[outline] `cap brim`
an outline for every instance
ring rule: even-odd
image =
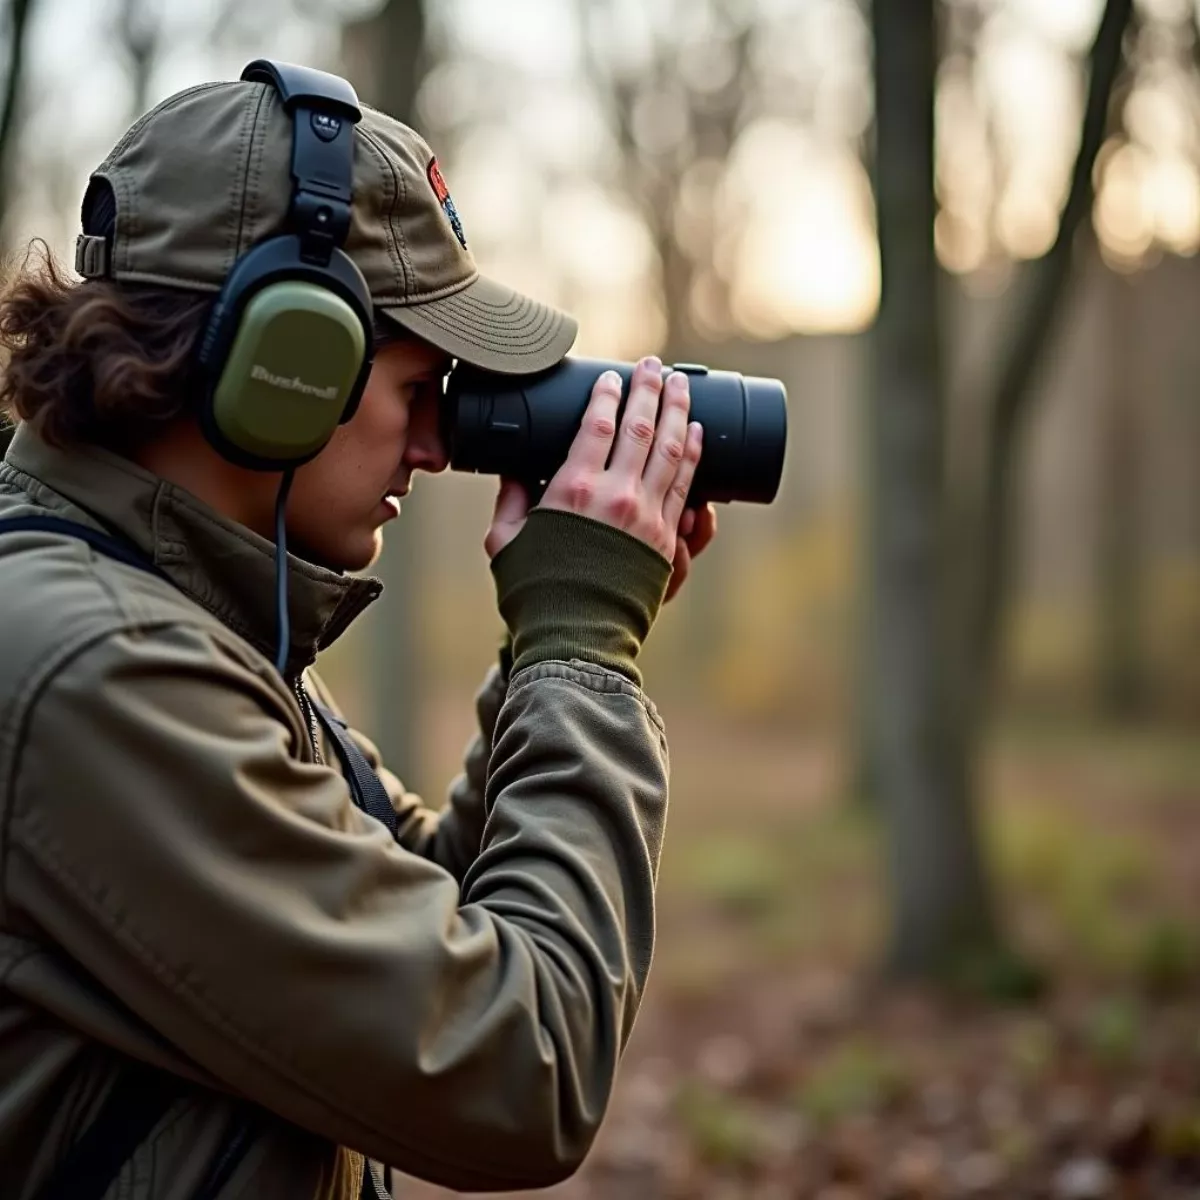
[[[533,373],[553,367],[564,358],[575,341],[578,325],[573,318],[485,277],[476,277],[468,286],[446,297],[405,306],[386,306],[380,310],[394,322],[456,358],[482,369],[509,374]]]

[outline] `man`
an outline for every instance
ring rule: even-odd
[[[405,791],[361,735],[350,735],[388,790],[396,834],[360,811],[315,712],[332,702],[311,664],[380,592],[376,581],[348,574],[369,566],[416,473],[446,468],[438,424],[440,381],[453,359],[512,373],[543,369],[563,358],[575,337],[571,320],[477,275],[426,144],[404,125],[368,111],[355,132],[353,218],[346,249],[370,287],[380,341],[359,410],[294,477],[286,506],[290,635],[277,671],[274,507],[281,475],[244,468],[217,452],[195,415],[204,395],[195,346],[213,298],[240,254],[278,231],[289,208],[291,125],[279,97],[263,82],[214,83],[171,97],[129,131],[94,176],[85,201],[77,283],[50,264],[27,266],[0,298],[0,340],[9,356],[0,401],[21,423],[0,475],[0,1196],[24,1199],[53,1194],[65,1162],[79,1169],[80,1144],[113,1175],[108,1195],[144,1200],[352,1198],[381,1194],[379,1163],[463,1190],[536,1187],[567,1177],[582,1161],[599,1126],[647,978],[654,933],[653,895],[668,791],[664,728],[642,689],[636,658],[663,600],[714,533],[713,511],[682,508],[701,449],[684,376],[640,363],[618,427],[619,380],[600,379],[569,457],[534,511],[519,484],[503,483],[485,543],[512,646],[479,693],[480,734],[441,814]],[[129,546],[128,562],[62,532],[3,531],[3,520],[33,515],[65,518]],[[117,1154],[112,1101],[127,1096],[147,1126],[126,1157]]]

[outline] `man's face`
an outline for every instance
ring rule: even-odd
[[[452,365],[449,356],[416,338],[387,344],[377,351],[367,385],[355,416],[336,431],[332,439],[317,457],[297,470],[288,503],[287,532],[294,553],[329,569],[351,571],[367,568],[381,552],[381,526],[399,513],[399,497],[408,492],[414,471],[440,472],[448,466],[448,456],[439,434],[438,413],[443,378]]]

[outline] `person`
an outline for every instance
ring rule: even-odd
[[[205,84],[166,99],[126,133],[88,183],[74,279],[46,254],[29,256],[0,296],[1,405],[19,423],[0,476],[0,1196],[20,1200],[51,1195],[288,1200],[384,1195],[384,1167],[463,1191],[550,1186],[578,1169],[599,1129],[646,984],[655,939],[654,894],[669,788],[664,724],[643,689],[637,656],[662,606],[716,530],[713,509],[683,507],[702,448],[684,377],[649,357],[637,366],[621,416],[619,379],[600,378],[568,457],[535,506],[519,482],[502,480],[485,542],[508,642],[477,696],[479,731],[440,811],[408,792],[364,736],[317,718],[339,710],[313,664],[381,592],[367,570],[416,475],[447,468],[438,415],[443,378],[454,361],[515,373],[546,369],[566,356],[576,334],[572,319],[479,275],[429,147],[414,130],[367,108],[354,129],[352,217],[343,247],[369,286],[376,345],[359,407],[291,477],[281,527],[275,524],[282,473],[232,462],[200,418],[212,386],[196,351],[217,296],[238,261],[288,221],[294,124],[271,83],[246,79]],[[385,790],[393,812],[382,821],[361,810],[339,751],[345,739]],[[288,638],[281,648],[275,583],[285,535]],[[89,1185],[66,1191],[64,1163]],[[66,519],[92,539],[51,526]]]

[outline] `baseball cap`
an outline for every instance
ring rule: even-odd
[[[291,194],[292,122],[275,88],[262,82],[229,81],[201,84],[169,97],[133,124],[93,174],[84,202],[83,233],[76,242],[76,269],[85,277],[217,292],[237,259],[257,242],[284,231]],[[405,124],[363,104],[363,117],[356,127],[351,225],[344,248],[365,276],[376,313],[471,365],[503,373],[536,372],[559,363],[574,342],[578,326],[571,317],[478,273],[459,215],[437,160],[424,139]]]

